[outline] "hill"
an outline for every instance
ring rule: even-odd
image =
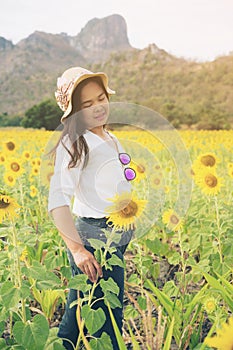
[[[131,102],[140,104],[156,110],[173,122],[175,126],[186,125],[192,125],[205,128],[213,128],[214,124],[225,127],[233,121],[233,108],[231,103],[233,96],[233,55],[220,57],[213,61],[201,63],[176,57],[159,48],[154,43],[142,50],[136,49],[130,45],[127,35],[127,26],[123,17],[119,15],[112,15],[101,19],[93,18],[74,38],[64,33],[58,34],[51,34],[37,31],[15,45],[4,38],[0,38],[0,114],[17,115],[23,115],[28,108],[48,98],[54,99],[57,77],[68,67],[80,65],[95,71],[105,71],[109,76],[112,88],[118,92],[113,100]]]

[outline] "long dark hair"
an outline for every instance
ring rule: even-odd
[[[84,160],[83,169],[87,164],[88,160],[89,148],[83,134],[86,128],[84,121],[82,117],[81,106],[81,92],[84,86],[85,86],[91,81],[96,82],[103,90],[109,100],[109,96],[103,83],[100,77],[97,76],[88,78],[79,83],[72,95],[72,110],[68,117],[64,121],[64,126],[60,137],[57,143],[50,153],[55,154],[57,148],[60,143],[62,144],[69,154],[71,158],[68,167],[71,168],[75,167],[81,160],[82,155],[84,155]],[[66,134],[70,140],[72,145],[71,150],[67,148],[63,141]]]

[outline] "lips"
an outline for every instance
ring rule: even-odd
[[[106,113],[100,113],[102,114],[95,115],[94,118],[100,120],[104,119],[106,115]]]

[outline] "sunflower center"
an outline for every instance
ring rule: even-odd
[[[125,218],[127,218],[135,216],[138,210],[138,204],[131,200],[130,201],[126,200],[122,200],[120,204],[120,215]]]
[[[137,167],[137,171],[140,173],[144,173],[145,172],[145,168],[142,164],[138,164]]]
[[[13,151],[15,148],[15,144],[11,141],[10,141],[6,143],[6,146],[9,151]]]
[[[3,197],[0,201],[0,209],[4,209],[8,207],[10,204],[9,202],[5,202]]]
[[[20,169],[20,165],[16,162],[12,162],[11,164],[11,168],[14,172],[18,172]]]
[[[7,176],[9,177],[7,178],[9,182],[13,182],[14,180],[15,179],[11,176]]]
[[[207,186],[212,188],[216,187],[218,182],[216,177],[212,174],[209,174],[205,176],[205,182]]]
[[[3,162],[5,161],[5,157],[4,156],[0,156],[0,161]]]
[[[154,184],[157,185],[159,185],[161,181],[160,180],[159,178],[155,178],[154,180]]]
[[[215,157],[211,155],[205,155],[207,156],[202,156],[201,158],[201,162],[203,165],[213,167],[215,165],[216,161]]]
[[[206,309],[210,311],[215,309],[215,303],[212,301],[208,301],[206,304]]]
[[[174,214],[172,214],[170,218],[170,222],[175,225],[179,223],[179,221],[178,217]]]

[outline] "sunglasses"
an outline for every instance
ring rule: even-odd
[[[136,172],[131,168],[130,167],[126,167],[124,170],[124,174],[126,179],[129,181],[134,180],[136,176]],[[129,164],[131,160],[131,157],[126,153],[119,153],[119,159],[122,164],[125,165]]]

